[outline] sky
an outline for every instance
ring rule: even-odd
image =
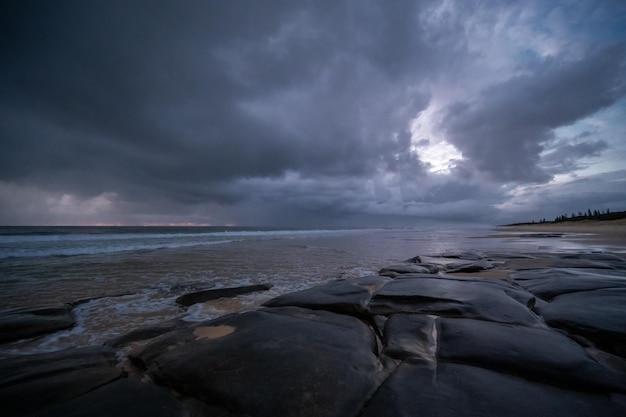
[[[540,219],[583,210],[626,210],[626,3],[622,0],[484,0],[365,0],[49,1],[11,0],[2,3],[0,15],[0,225],[176,224],[311,227],[392,227],[455,222],[493,224]]]

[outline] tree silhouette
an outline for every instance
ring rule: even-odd
[[[600,210],[598,209],[593,210],[589,208],[585,211],[578,211],[578,213],[572,211],[570,216],[568,213],[564,213],[555,217],[553,221],[548,221],[545,217],[538,221],[533,220],[525,223],[515,223],[509,225],[522,225],[526,224],[549,223],[572,222],[576,222],[590,220],[602,221],[622,219],[626,218],[626,211],[611,211],[609,208]]]

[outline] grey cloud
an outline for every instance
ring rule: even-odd
[[[173,7],[171,3],[133,2],[123,6],[106,3],[69,2],[57,5],[18,4],[5,15],[6,57],[0,73],[10,92],[0,104],[13,114],[1,127],[5,142],[0,173],[3,180],[39,183],[51,187],[70,187],[75,192],[101,192],[111,188],[134,195],[133,185],[175,193],[179,188],[190,188],[205,198],[221,198],[212,185],[240,177],[277,177],[288,170],[337,175],[373,173],[382,162],[394,170],[399,164],[421,166],[408,152],[409,143],[403,135],[411,118],[428,103],[424,92],[407,92],[404,84],[388,77],[408,77],[409,65],[425,53],[412,34],[411,19],[418,19],[417,3],[409,2],[388,8],[372,3],[373,10],[353,2],[321,3],[267,2],[263,6],[216,2],[186,2]],[[285,114],[251,114],[247,109],[255,107]]]
[[[582,211],[589,209],[596,210],[603,210],[607,209],[618,210],[623,209],[626,198],[626,170],[603,173],[554,184],[529,186],[517,191],[508,203],[511,207],[509,211],[504,211],[499,214],[501,222],[526,221],[537,220],[544,218],[551,220],[560,214]]]
[[[613,104],[625,94],[624,76],[625,52],[624,44],[598,49],[576,62],[564,62],[555,57],[541,63],[531,74],[519,76],[486,89],[473,101],[454,103],[444,110],[440,127],[446,134],[447,139],[461,150],[469,167],[489,174],[494,180],[502,182],[515,181],[547,181],[551,176],[540,167],[540,154],[544,148],[543,144],[553,138],[553,129],[573,123],[583,117],[591,115],[601,109]]]
[[[562,173],[571,172],[581,168],[583,159],[591,157],[596,157],[601,155],[603,151],[607,150],[608,146],[607,142],[603,140],[597,140],[593,141],[590,140],[577,143],[562,142],[552,145],[550,151],[541,157],[540,165],[545,172],[552,175]],[[587,135],[577,135],[577,137],[587,137]]]
[[[511,181],[538,181],[580,166],[580,158],[600,154],[604,142],[581,136],[561,143],[550,132],[613,103],[623,95],[623,47],[597,48],[575,63],[556,58],[519,67],[527,74],[484,89],[476,100],[446,105],[440,130],[416,145],[436,145],[441,133],[463,153],[464,159],[449,175],[433,175],[412,144],[411,121],[439,98],[436,86],[482,69],[480,60],[468,50],[467,29],[478,12],[486,25],[500,24],[500,12],[516,2],[485,3],[477,1],[398,0],[388,4],[372,0],[239,2],[233,1],[68,1],[60,2],[10,1],[0,15],[0,165],[1,207],[15,214],[21,206],[29,207],[19,219],[36,218],[37,208],[62,222],[71,218],[70,202],[84,223],[108,214],[110,222],[159,222],[169,218],[241,223],[241,218],[267,223],[363,222],[388,216],[394,224],[416,216],[432,218],[486,218],[494,214],[493,206],[505,198],[498,185]]]

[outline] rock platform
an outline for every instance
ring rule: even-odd
[[[92,347],[0,360],[0,408],[5,416],[193,416],[248,417],[497,416],[559,415],[578,416],[626,416],[626,263],[621,256],[603,253],[510,255],[467,252],[415,257],[405,263],[382,268],[381,275],[338,281],[272,299],[256,310],[237,313],[193,325],[165,327],[118,338],[114,347]],[[142,337],[151,339],[135,344]]]

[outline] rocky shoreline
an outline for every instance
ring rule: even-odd
[[[320,286],[274,298],[255,310],[232,314],[199,324],[169,323],[132,332],[104,345],[0,360],[0,408],[5,416],[273,416],[427,416],[626,415],[626,261],[623,256],[604,253],[532,254],[485,254],[470,252],[415,257],[402,264],[385,267],[376,276],[334,281]],[[71,306],[56,306],[0,312],[2,342],[60,330],[72,325]],[[223,295],[205,291],[180,298],[181,305],[270,287],[252,286],[227,290]]]

